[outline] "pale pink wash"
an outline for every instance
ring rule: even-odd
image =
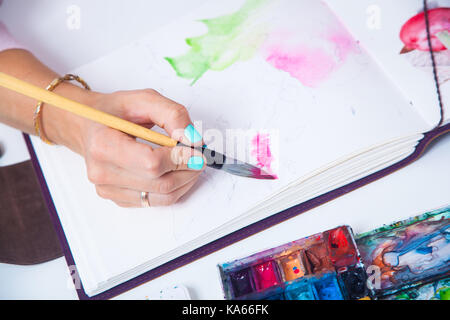
[[[266,61],[277,69],[287,72],[293,77],[299,80],[304,85],[310,87],[315,87],[327,78],[331,74],[335,67],[336,63],[334,59],[322,49],[312,48],[304,46],[298,46],[292,49],[291,48],[287,49],[280,46],[272,46],[267,49]]]
[[[266,61],[274,67],[288,73],[293,77],[297,79],[304,85],[310,87],[316,87],[324,81],[345,62],[350,54],[358,52],[358,47],[357,43],[349,33],[342,26],[338,26],[329,30],[325,36],[321,36],[327,43],[331,44],[332,49],[324,47],[312,47],[305,44],[300,44],[287,46],[283,43],[291,43],[295,35],[285,34],[278,32],[276,37],[271,38],[276,39],[275,43],[267,44],[263,49],[263,54]]]

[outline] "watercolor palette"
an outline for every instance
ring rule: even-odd
[[[401,299],[424,300],[435,299],[446,300],[450,299],[450,205],[412,218],[379,228],[369,232],[354,236],[350,227],[342,226],[237,260],[219,265],[225,299],[244,299],[259,300],[263,299],[284,300]]]
[[[219,265],[219,270],[222,280],[224,292],[227,299],[244,299],[259,300],[263,299],[282,300],[307,300],[311,299],[326,300],[360,299],[368,296],[370,292],[366,285],[366,273],[357,248],[351,228],[347,226],[341,226],[336,228],[258,253],[248,257]]]

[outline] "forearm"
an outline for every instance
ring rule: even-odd
[[[61,110],[49,105],[44,105],[41,116],[43,129],[49,140],[57,144],[65,145],[78,153],[83,154],[81,139],[79,134],[83,124],[84,120],[65,111]],[[31,83],[40,87],[46,87],[58,75],[40,62],[28,51],[17,49],[0,51],[0,71]],[[35,134],[33,123],[33,115],[36,107],[37,101],[4,88],[0,88],[0,121],[6,124],[28,133]],[[69,83],[62,83],[53,91],[59,94],[82,103],[92,105],[95,98],[96,94]]]

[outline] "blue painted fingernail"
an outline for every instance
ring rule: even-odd
[[[194,127],[192,124],[190,124],[185,128],[184,133],[187,138],[191,143],[195,143],[200,141],[202,140],[202,136],[200,134]]]
[[[197,170],[201,170],[202,169],[204,164],[204,160],[203,157],[197,156],[192,156],[188,161],[187,165],[189,169]]]

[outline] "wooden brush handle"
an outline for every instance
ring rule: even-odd
[[[67,111],[82,117],[107,126],[150,142],[163,146],[174,147],[179,142],[167,136],[156,132],[136,124],[85,105],[71,100],[49,91],[8,75],[4,73],[0,72],[0,86],[4,87],[29,97]]]

